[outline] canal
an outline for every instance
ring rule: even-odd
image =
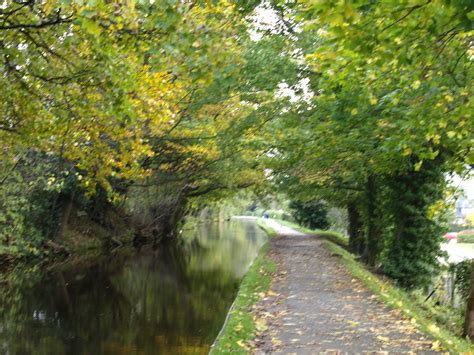
[[[266,240],[266,236],[252,220],[232,220],[228,222],[201,225],[183,232],[179,242],[171,245],[155,247],[145,246],[139,249],[118,249],[112,255],[96,257],[88,260],[73,261],[44,268],[19,267],[2,278],[0,286],[0,354],[206,354],[222,326],[229,308],[235,297],[241,280],[249,266]]]

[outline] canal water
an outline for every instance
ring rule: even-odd
[[[179,243],[155,248],[143,247],[139,250],[119,250],[112,256],[96,258],[88,261],[73,262],[44,269],[19,268],[8,275],[0,285],[0,354],[206,354],[223,324],[227,312],[235,297],[240,281],[266,239],[265,234],[251,220],[233,220],[228,222],[197,226],[194,230],[185,230]]]

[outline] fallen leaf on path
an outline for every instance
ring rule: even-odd
[[[280,340],[276,338],[271,338],[271,341],[274,346],[280,346],[282,344],[281,340]]]
[[[256,319],[255,322],[255,326],[257,330],[257,331],[262,332],[268,329],[267,324],[265,319]]]
[[[434,350],[441,350],[441,345],[439,341],[436,341],[432,343],[431,349]]]

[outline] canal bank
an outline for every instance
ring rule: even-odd
[[[254,309],[258,301],[265,297],[270,288],[272,280],[272,275],[276,270],[276,264],[269,256],[270,245],[267,241],[262,247],[257,256],[251,264],[239,288],[239,291],[230,309],[222,328],[213,344],[211,348],[210,354],[232,353],[245,351],[250,351],[254,346],[254,340],[258,332],[262,330],[263,324],[255,321],[254,313]],[[277,233],[266,222],[252,218],[255,222],[270,238],[274,237]]]

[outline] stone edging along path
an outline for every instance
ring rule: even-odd
[[[276,263],[278,268],[268,295],[257,304],[254,313],[260,331],[255,341],[256,353],[294,353],[298,354],[333,353],[410,353],[437,354],[435,342],[419,331],[406,319],[401,315],[401,311],[392,309],[386,306],[343,266],[336,255],[326,249],[322,239],[295,231],[272,220],[266,220],[267,224],[279,234],[270,240],[271,247],[269,255]]]

